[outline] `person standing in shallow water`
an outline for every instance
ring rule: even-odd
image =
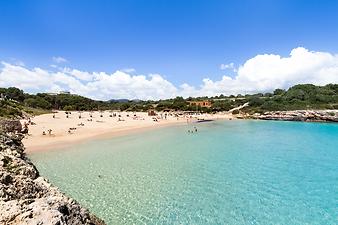
[[[189,128],[188,133],[193,133],[198,131],[197,128],[198,127],[192,127],[194,128],[190,130]]]

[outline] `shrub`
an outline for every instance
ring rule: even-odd
[[[232,113],[234,115],[236,115],[240,113],[241,112],[237,109],[235,110],[233,110]]]

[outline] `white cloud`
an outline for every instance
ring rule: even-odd
[[[234,69],[234,63],[230,63],[228,64],[221,64],[220,67],[221,70],[232,69]]]
[[[268,54],[258,55],[246,61],[243,65],[239,66],[235,77],[225,76],[218,80],[212,80],[208,78],[203,79],[201,85],[197,87],[185,83],[177,87],[167,80],[162,75],[156,74],[144,75],[136,74],[134,70],[119,70],[111,74],[104,72],[88,72],[70,68],[57,69],[56,71],[49,71],[44,69],[38,68],[29,69],[22,65],[13,64],[2,62],[2,69],[0,66],[0,87],[16,86],[28,92],[53,92],[63,90],[67,90],[80,95],[103,100],[115,98],[142,99],[158,99],[169,98],[177,96],[211,96],[223,94],[227,95],[232,94],[260,92],[270,91],[276,88],[287,88],[293,85],[301,83],[310,83],[318,85],[324,85],[330,83],[338,83],[338,55],[325,52],[314,52],[300,47],[292,50],[289,56],[285,57],[274,54]],[[234,68],[234,64],[227,65]]]
[[[270,91],[277,88],[287,88],[296,84],[312,83],[318,85],[324,85],[330,83],[338,83],[338,55],[325,52],[320,52],[310,51],[302,47],[299,47],[292,50],[289,56],[285,57],[274,54],[268,54],[258,55],[248,60],[238,68],[236,76],[232,78],[228,76],[223,76],[221,80],[215,81],[208,79],[204,79],[201,88],[201,93],[226,94],[251,93],[256,92],[263,92]]]
[[[338,83],[338,55],[332,54],[325,52],[318,52],[310,51],[301,47],[293,49],[288,57],[282,57],[278,55],[270,54],[258,55],[255,57],[246,61],[243,65],[239,67],[236,80],[242,84],[244,89],[248,89],[253,86],[255,90],[263,91],[278,88],[287,88],[294,84],[303,83],[311,83],[319,85],[323,85],[329,83]]]
[[[35,68],[31,70],[27,69],[22,66],[2,62],[3,67],[0,73],[0,86],[2,87],[15,86],[25,90],[37,91],[42,90],[46,90],[46,87],[50,84],[49,73],[39,68]]]
[[[133,68],[126,68],[121,70],[121,71],[128,73],[134,73],[137,71]]]
[[[68,62],[68,60],[62,57],[54,57],[52,58],[53,62],[58,63],[64,63]]]
[[[20,66],[2,62],[3,68],[0,68],[0,86],[3,87],[15,86],[28,92],[34,93],[39,92],[56,92],[62,90],[66,90],[78,94],[96,99],[101,99],[105,100],[113,98],[127,98],[132,99],[136,98],[143,99],[154,99],[174,97],[177,92],[177,88],[172,84],[160,75],[156,74],[151,74],[147,76],[141,75],[131,75],[121,71],[117,71],[111,74],[103,72],[95,72],[91,73],[74,69],[65,68],[56,72],[45,70],[38,68],[28,69]]]
[[[66,75],[70,75],[81,81],[88,81],[92,80],[93,75],[88,72],[80,71],[76,69],[72,69],[65,67],[67,68],[63,68],[63,73],[68,74]]]
[[[11,60],[9,61],[16,65],[23,66],[25,66],[25,63],[22,61],[12,57],[8,59]]]

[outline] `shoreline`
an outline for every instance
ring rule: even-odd
[[[52,142],[51,142],[47,145],[48,144],[30,146],[28,150],[26,146],[25,146],[27,154],[46,151],[63,148],[66,148],[75,144],[79,144],[84,143],[88,141],[95,140],[101,140],[111,138],[124,136],[132,134],[136,134],[145,131],[154,130],[166,127],[176,126],[187,125],[187,124],[180,122],[181,123],[176,123],[162,124],[155,126],[138,127],[134,128],[129,128],[109,131],[100,133],[92,134],[88,136],[84,137],[80,137],[74,140],[68,141],[63,140]]]
[[[334,116],[327,115],[328,111],[310,110],[297,110],[295,111],[283,111],[271,112],[260,115],[247,116],[239,115],[233,115],[229,113],[217,114],[184,115],[178,116],[171,113],[164,117],[164,113],[154,116],[149,116],[144,112],[117,112],[115,116],[111,116],[113,112],[74,112],[66,117],[65,111],[59,111],[53,115],[53,113],[40,115],[31,119],[34,125],[29,125],[29,135],[22,140],[28,154],[35,152],[47,151],[52,149],[65,148],[74,144],[82,143],[88,140],[103,139],[121,136],[169,126],[192,125],[199,119],[211,120],[230,119],[243,119],[264,120],[287,121],[318,122],[335,122]],[[49,129],[52,130],[51,134],[41,135]],[[66,133],[69,128],[74,128],[71,134]],[[22,120],[21,123],[25,124],[28,120]],[[329,117],[331,121],[327,121]],[[337,111],[332,110],[337,114]]]
[[[233,119],[232,114],[203,114],[196,116],[181,116],[179,117],[171,115],[166,116],[162,115],[154,116],[148,116],[147,113],[141,112],[132,113],[124,112],[120,112],[114,117],[110,117],[109,112],[103,112],[101,117],[101,112],[91,112],[92,117],[89,117],[90,112],[85,112],[81,113],[77,112],[72,112],[68,119],[62,110],[57,112],[54,119],[53,114],[46,114],[34,117],[30,120],[35,125],[29,125],[29,134],[23,141],[25,147],[28,154],[36,152],[47,151],[52,149],[65,148],[74,144],[81,143],[89,140],[102,139],[127,135],[144,131],[171,126],[177,126],[193,124],[199,119],[209,119],[213,120],[226,119]],[[71,127],[76,128],[71,134],[67,133]],[[47,134],[43,135],[42,133],[47,131],[51,129],[51,134]],[[21,123],[27,123],[27,120],[22,120]]]

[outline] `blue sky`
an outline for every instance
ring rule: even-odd
[[[224,74],[232,78],[237,77],[237,70],[230,69],[220,70],[220,65],[232,63],[237,68],[251,58],[261,54],[275,54],[287,58],[293,48],[303,47],[311,51],[326,52],[333,54],[338,53],[338,1],[290,0],[251,1],[247,0],[189,0],[125,0],[121,1],[87,0],[6,0],[0,2],[0,60],[8,63],[23,62],[27,69],[38,67],[51,71],[52,57],[64,57],[67,61],[63,66],[84,71],[113,73],[118,70],[134,68],[137,74],[159,74],[176,87],[184,83],[197,87],[202,84],[202,79],[220,80]]]

